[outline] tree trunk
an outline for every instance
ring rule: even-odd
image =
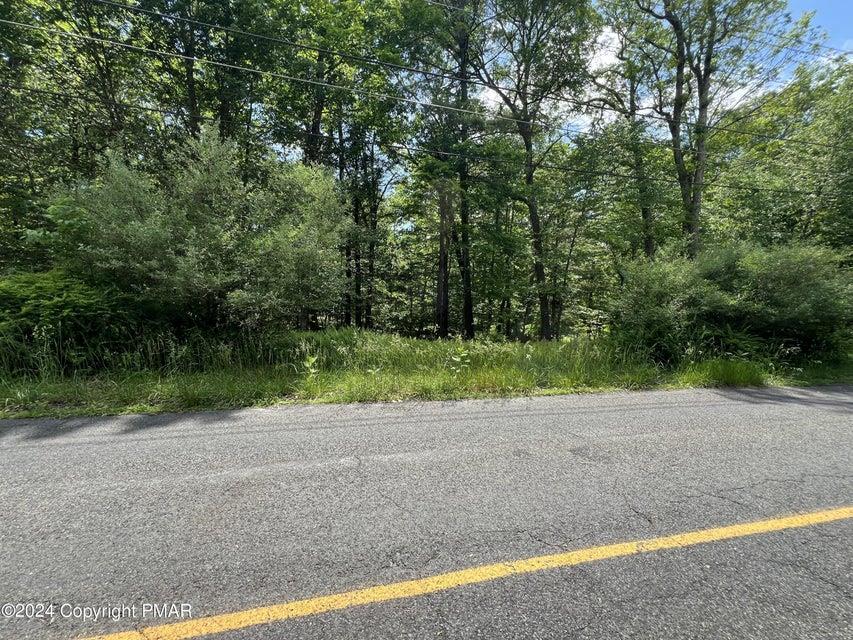
[[[353,290],[354,298],[354,314],[356,327],[364,328],[363,313],[362,274],[361,245],[361,240],[359,236],[355,241],[352,253],[353,254],[354,272]],[[353,216],[356,229],[359,229],[361,214],[361,203],[360,198],[356,195],[353,202]]]
[[[664,18],[670,23],[676,42],[676,61],[675,98],[673,104],[672,116],[668,118],[684,211],[683,234],[686,241],[688,257],[695,258],[700,247],[702,197],[704,188],[704,175],[707,159],[706,145],[711,78],[713,71],[713,58],[716,39],[717,17],[716,10],[712,8],[709,18],[710,32],[698,42],[701,54],[694,57],[683,21],[673,12],[670,3],[664,3]],[[699,100],[697,120],[693,131],[692,170],[688,169],[682,146],[681,135],[684,110],[689,99],[690,82],[695,82]],[[689,65],[693,78],[688,80],[685,73]]]
[[[382,196],[380,192],[377,166],[375,153],[376,149],[375,132],[369,146],[369,154],[364,161],[365,170],[369,170],[369,178],[370,198],[367,223],[368,231],[367,266],[367,292],[364,307],[364,318],[366,328],[373,328],[373,303],[375,288],[375,271],[378,219]]]
[[[248,84],[247,93],[247,107],[243,146],[243,167],[241,173],[242,185],[246,186],[249,181],[251,144],[251,135],[253,111],[253,99],[254,79],[250,79]]]
[[[343,326],[352,326],[352,309],[353,271],[352,266],[353,250],[351,234],[347,234],[343,251],[345,263],[345,272],[346,284],[343,302]],[[343,124],[343,118],[339,117],[337,124],[338,147],[337,151],[338,155],[338,180],[339,184],[343,185],[345,180],[347,163],[346,157]]]
[[[641,230],[644,253],[647,258],[652,258],[656,250],[653,213],[649,201],[649,191],[646,177],[645,162],[639,140],[634,140],[633,156],[634,170],[638,193],[638,201],[641,218]]]
[[[189,131],[192,136],[198,137],[200,133],[200,128],[201,118],[198,100],[195,73],[195,62],[192,58],[196,56],[195,43],[195,37],[192,27],[188,26],[186,31],[185,50],[187,57],[183,59],[184,65],[184,71],[185,85],[187,96],[187,107],[189,115]]]
[[[318,86],[314,94],[314,101],[308,135],[304,147],[305,151],[304,156],[304,164],[314,164],[319,162],[322,148],[322,121],[326,100],[326,93],[324,87]],[[326,74],[326,53],[320,52],[317,59],[317,67],[316,80],[324,83]]]
[[[562,296],[552,296],[551,305],[551,317],[553,329],[553,338],[558,339],[561,337],[561,327],[562,315],[564,306]]]
[[[687,40],[683,23],[672,11],[669,5],[665,4],[664,16],[671,26],[675,39],[675,61],[676,71],[672,114],[667,119],[671,137],[673,154],[682,201],[683,211],[682,229],[683,235],[688,241],[688,256],[691,255],[691,242],[693,226],[693,177],[687,166],[682,143],[682,131],[684,111],[689,101],[689,87],[686,71],[689,63],[688,59]]]
[[[370,208],[368,249],[367,262],[367,291],[364,306],[364,320],[366,328],[373,328],[373,303],[375,288],[376,237],[378,218],[379,201],[377,195],[376,199]]]
[[[541,222],[539,215],[538,202],[534,189],[535,166],[534,164],[532,134],[528,123],[522,134],[524,141],[526,161],[525,182],[527,189],[526,200],[532,239],[534,283],[537,290],[540,315],[540,328],[539,337],[543,340],[550,340],[552,336],[551,320],[544,262],[544,249]]]
[[[704,184],[704,177],[707,155],[705,140],[705,135],[707,119],[707,112],[700,109],[696,133],[697,142],[695,166],[692,184],[692,196],[689,214],[685,227],[688,243],[687,253],[690,258],[695,258],[701,246],[700,225]]]
[[[351,290],[353,277],[352,266],[352,249],[348,241],[345,247],[345,273],[347,285],[344,296],[344,313],[343,322],[344,326],[352,326],[352,297]]]
[[[649,186],[646,173],[645,160],[642,147],[642,132],[637,121],[638,106],[638,87],[635,77],[631,76],[629,80],[628,92],[629,90],[628,119],[631,130],[631,141],[635,179],[637,188],[637,197],[641,218],[641,231],[644,253],[647,258],[651,259],[654,255],[656,248],[655,243],[653,213],[650,205]]]
[[[459,158],[458,171],[459,194],[460,192],[459,213],[460,223],[458,260],[462,286],[463,320],[462,332],[465,339],[473,339],[475,335],[473,308],[473,299],[470,254],[470,206],[468,189],[469,185],[469,172],[468,161],[464,154]],[[459,95],[461,108],[468,108],[468,73],[470,40],[466,24],[458,39],[459,49],[459,68],[460,88]],[[460,134],[460,138],[463,145],[468,141],[469,129],[467,118],[467,114],[461,114],[462,122]]]
[[[442,178],[438,184],[439,234],[439,247],[436,295],[436,330],[438,338],[446,338],[449,333],[449,249],[452,219],[452,206],[446,183]]]
[[[234,113],[235,109],[234,98],[234,80],[230,69],[223,68],[219,68],[216,74],[218,87],[218,116],[219,136],[221,140],[226,140],[232,137],[234,133]],[[226,53],[226,59],[230,59],[231,55],[230,47],[231,43],[230,39],[227,33],[224,36],[224,49]],[[227,16],[225,23],[230,22],[230,16]]]
[[[699,102],[697,120],[694,128],[695,150],[695,164],[692,185],[693,190],[690,213],[687,223],[688,239],[688,254],[691,258],[695,258],[701,246],[701,215],[704,185],[704,177],[707,161],[707,132],[710,106],[711,102],[711,76],[713,69],[713,44],[716,31],[716,21],[712,15],[709,43],[704,55],[704,67],[694,65],[694,71],[697,75],[697,85]]]

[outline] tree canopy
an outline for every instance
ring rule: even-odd
[[[794,243],[811,247],[825,264],[849,265],[853,219],[853,149],[846,134],[853,126],[850,57],[823,45],[808,16],[790,16],[783,0],[400,0],[10,0],[0,8],[0,265],[6,277],[40,274],[134,299],[150,320],[179,329],[357,326],[420,336],[545,338],[603,330],[643,288],[630,289],[630,278],[664,279],[667,264],[744,241],[759,250]]]

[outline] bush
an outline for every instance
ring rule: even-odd
[[[125,301],[113,291],[96,289],[60,271],[53,271],[39,273],[22,273],[0,279],[0,370],[17,373],[56,373],[102,366],[114,349],[125,349],[128,339],[133,336],[134,316]]]
[[[332,175],[323,170],[269,159],[266,163],[267,179],[262,184],[244,185],[232,168],[241,162],[237,146],[220,140],[215,132],[206,130],[199,140],[187,143],[170,156],[171,176],[158,183],[112,154],[103,175],[95,182],[79,184],[53,199],[47,213],[51,224],[28,238],[53,256],[57,267],[95,287],[112,287],[153,308],[158,314],[173,317],[176,331],[194,327],[216,329],[229,324],[254,327],[275,323],[310,325],[307,320],[333,310],[343,297],[344,261],[340,248],[347,221],[345,204]]]
[[[839,267],[842,258],[829,249],[810,246],[792,245],[769,250],[746,251],[738,263],[737,276],[732,293],[738,295],[736,313],[731,322],[741,324],[753,334],[778,347],[800,349],[805,353],[829,352],[838,350],[853,317],[853,290],[850,279],[850,272]]]
[[[49,228],[29,236],[35,244],[45,246],[55,259],[55,265],[66,273],[74,275],[96,287],[112,287],[139,297],[171,299],[180,291],[174,279],[179,266],[176,248],[181,246],[182,213],[168,210],[165,198],[154,183],[145,175],[126,166],[113,154],[103,175],[96,183],[78,185],[53,199],[48,208]]]
[[[239,260],[242,273],[241,283],[226,295],[227,305],[231,315],[246,327],[276,326],[297,324],[304,329],[308,329],[311,319],[334,309],[342,300],[346,282],[340,249],[347,224],[344,206],[334,181],[329,174],[317,168],[296,165],[278,170],[274,186],[265,196],[274,200],[267,209],[275,211],[276,202],[287,202],[287,212],[280,211],[270,223],[264,234],[253,234]]]
[[[612,318],[614,334],[621,343],[646,348],[658,359],[671,362],[704,354],[739,356],[771,355],[786,358],[797,354],[838,353],[848,333],[853,310],[849,271],[840,267],[840,257],[830,250],[806,245],[793,245],[765,248],[742,245],[730,245],[705,251],[692,261],[679,257],[663,258],[655,262],[637,262],[629,267],[624,288],[614,303]]]

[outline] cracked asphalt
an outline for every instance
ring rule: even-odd
[[[344,406],[301,406],[194,414],[0,422],[0,602],[48,602],[77,604],[192,603],[194,618],[420,577],[471,566],[853,504],[853,388],[838,386],[808,389],[704,390],[605,394],[527,399]],[[216,639],[387,638],[733,638],[824,639],[853,637],[853,520],[844,521],[522,575],[415,598],[359,607],[220,634]],[[47,640],[123,630],[163,621],[0,620],[0,639]]]

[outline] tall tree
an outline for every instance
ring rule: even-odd
[[[728,114],[724,122],[738,122],[744,113],[753,113],[752,117],[739,122],[736,128],[716,130],[710,141],[714,158],[715,179],[709,184],[707,211],[709,231],[722,239],[740,238],[766,244],[783,243],[798,239],[824,243],[842,250],[853,246],[853,146],[846,144],[844,132],[853,126],[853,111],[849,107],[853,98],[853,65],[842,57],[819,68],[801,65],[792,81],[771,94],[758,96]],[[719,184],[738,186],[738,189],[727,188]]]
[[[535,175],[554,139],[548,140],[537,149],[543,138],[542,122],[559,114],[559,99],[580,88],[585,78],[585,48],[593,32],[592,12],[587,0],[494,0],[489,3],[493,17],[482,39],[472,53],[472,66],[479,77],[497,97],[504,112],[513,123],[524,148],[524,190],[520,197],[527,206],[533,259],[533,274],[539,306],[539,334],[541,339],[550,339],[552,335],[551,309],[553,293],[549,290],[546,272],[547,259]]]
[[[457,148],[460,152],[457,161],[457,170],[459,194],[459,231],[454,230],[453,236],[457,247],[457,258],[461,280],[462,296],[462,336],[467,339],[473,339],[475,335],[471,256],[471,234],[470,169],[468,157],[471,123],[469,114],[460,112]],[[457,8],[454,12],[454,23],[451,52],[457,66],[458,89],[455,105],[462,110],[470,110],[471,104],[469,97],[470,88],[471,46],[471,38],[480,20],[474,3],[469,0],[457,0]]]
[[[612,53],[612,62],[601,67],[592,69],[594,92],[588,101],[590,105],[608,112],[601,115],[619,114],[625,121],[624,146],[630,154],[630,169],[634,179],[636,205],[640,215],[641,241],[644,254],[650,259],[656,251],[655,216],[653,209],[653,185],[650,179],[646,154],[650,142],[646,122],[640,115],[643,102],[647,100],[650,73],[644,59],[631,50],[630,35],[634,27],[635,9],[631,10],[631,5],[606,4],[601,6],[602,17],[612,33],[612,37],[601,43],[603,58],[609,58],[608,53]]]
[[[684,212],[683,231],[689,256],[695,256],[700,247],[703,197],[706,184],[709,132],[717,117],[726,109],[731,108],[751,92],[759,92],[792,62],[797,53],[789,45],[803,37],[808,23],[802,21],[787,34],[773,42],[757,37],[756,25],[773,33],[787,27],[790,19],[783,11],[787,3],[783,0],[662,0],[662,6],[647,0],[635,0],[641,19],[632,33],[643,66],[650,72],[654,111],[665,119],[670,138],[676,175],[679,182]]]

